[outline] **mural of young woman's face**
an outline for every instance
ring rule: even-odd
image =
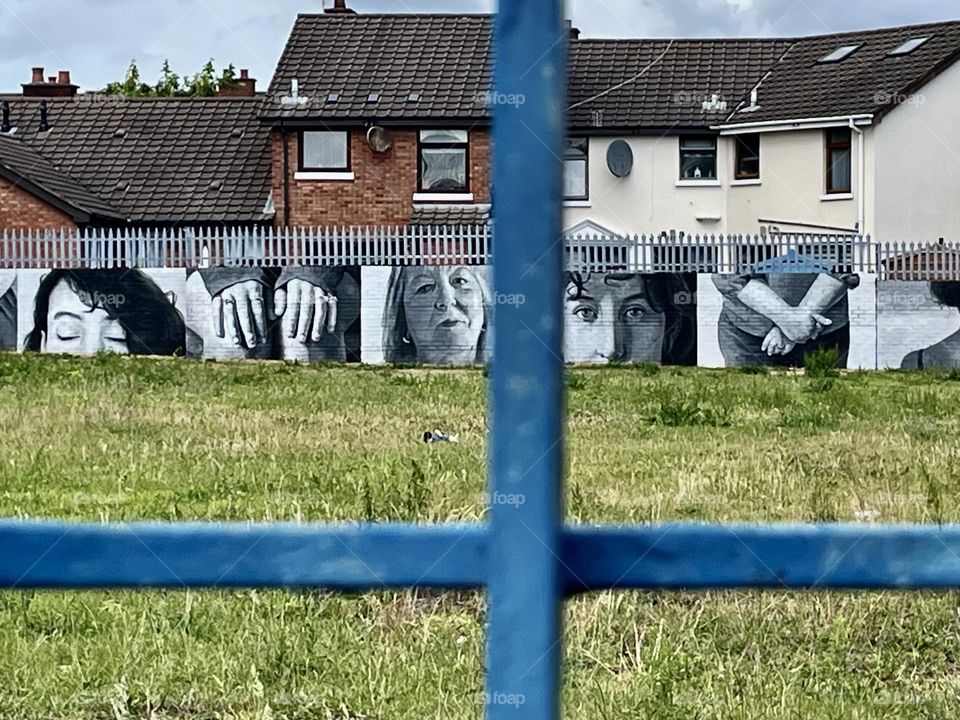
[[[66,279],[61,279],[52,290],[49,297],[46,332],[43,339],[42,352],[81,355],[92,355],[98,352],[129,354],[127,334],[120,322],[111,316],[102,307],[93,307],[72,288]]]
[[[403,295],[403,304],[410,340],[417,349],[417,359],[421,362],[436,364],[469,364],[475,362],[477,350],[485,318],[484,299],[480,281],[473,271],[464,267],[434,266],[403,269],[406,274]]]
[[[665,329],[665,314],[654,310],[647,296],[643,278],[640,274],[620,275],[591,274],[582,276],[584,281],[579,285],[572,280],[567,284],[564,301],[565,335],[565,360],[569,362],[661,362]]]

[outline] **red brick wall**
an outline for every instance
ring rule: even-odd
[[[289,130],[289,164],[290,226],[405,224],[410,220],[417,183],[417,130],[392,130],[393,148],[385,154],[374,153],[367,145],[364,130],[350,131],[351,169],[357,178],[353,181],[336,181],[294,180],[299,164],[298,131]],[[471,130],[470,135],[470,189],[477,203],[489,202],[490,168],[489,133],[485,130]],[[276,226],[282,226],[284,221],[283,162],[283,137],[279,129],[272,132],[273,194],[277,209]]]
[[[75,229],[76,225],[70,216],[10,182],[5,178],[0,178],[0,230],[46,230]]]

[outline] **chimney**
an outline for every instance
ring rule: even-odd
[[[250,78],[248,69],[242,68],[238,79],[229,87],[221,85],[218,94],[221,97],[254,97],[256,94],[256,79]]]
[[[60,70],[58,76],[49,76],[48,82],[44,82],[44,68],[35,66],[32,70],[32,77],[31,82],[22,85],[23,95],[27,97],[60,98],[74,97],[77,93],[79,87],[71,83],[70,71]]]
[[[325,8],[324,12],[328,14],[356,14],[356,11],[348,8],[346,4],[346,0],[335,0],[332,8]]]
[[[569,40],[579,40],[581,32],[579,28],[573,26],[571,19],[566,19],[565,23],[568,33]]]

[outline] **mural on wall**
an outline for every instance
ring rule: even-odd
[[[434,265],[397,267],[390,270],[384,293],[367,295],[374,304],[379,299],[383,306],[381,329],[383,360],[388,363],[403,363],[414,362],[445,365],[462,365],[482,363],[489,359],[492,327],[491,319],[492,309],[488,266],[452,266]]]
[[[283,359],[302,362],[333,361],[358,363],[360,356],[360,273],[358,268],[333,267],[239,268],[218,267],[191,271],[186,282],[187,301],[188,351],[190,356],[212,359]]]
[[[565,334],[564,360],[571,363],[646,362],[676,365],[695,365],[697,357],[696,320],[696,274],[670,274],[604,273],[572,272],[568,275],[563,300]]]
[[[17,330],[18,326],[17,313],[17,270],[0,270],[0,351],[15,351],[17,347]]]
[[[20,332],[20,350],[77,355],[90,355],[100,352],[139,355],[183,355],[185,351],[185,328],[182,312],[177,306],[183,287],[183,271],[167,270],[110,269],[106,270],[30,270],[18,272],[18,328]]]
[[[960,281],[934,281],[930,282],[890,280],[877,282],[878,366],[884,368],[920,369],[931,368],[960,368]]]

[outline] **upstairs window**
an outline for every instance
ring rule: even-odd
[[[888,56],[900,56],[909,55],[919,48],[929,40],[929,37],[919,37],[910,39],[900,45],[887,53]]]
[[[567,138],[565,142],[564,160],[564,200],[587,200],[589,196],[588,177],[588,139],[584,137],[577,138]]]
[[[680,138],[680,180],[696,181],[701,180],[717,180],[717,141],[715,136],[691,136]]]
[[[735,155],[736,159],[735,174],[735,180],[755,180],[760,178],[760,134],[755,134],[734,135],[736,151]]]
[[[852,137],[850,128],[838,128],[826,130],[826,193],[831,194],[844,194],[852,192],[852,162],[851,141]]]
[[[419,153],[420,157],[419,168],[419,191],[439,193],[468,193],[468,167],[469,137],[467,130],[425,130],[420,132]]]
[[[822,64],[838,63],[846,59],[862,46],[859,44],[853,45],[841,46],[827,55],[819,59],[818,62]]]
[[[344,171],[349,169],[349,150],[348,133],[344,131],[303,131],[300,137],[300,171]]]

